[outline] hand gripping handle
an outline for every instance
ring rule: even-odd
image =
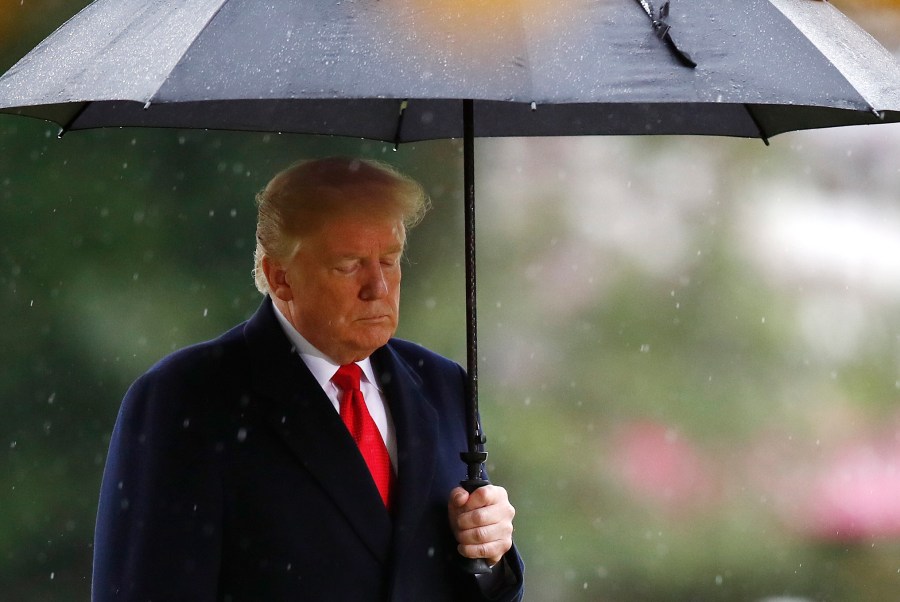
[[[460,486],[468,492],[471,493],[480,488],[490,484],[489,480],[482,478],[481,471],[481,467],[487,458],[487,452],[464,452],[460,454],[462,459],[468,466],[468,478],[460,482]],[[463,570],[468,573],[474,575],[490,573],[491,569],[486,559],[482,558],[469,558],[459,555],[459,562]]]

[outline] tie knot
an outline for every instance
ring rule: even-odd
[[[331,381],[343,391],[360,390],[360,382],[362,370],[356,363],[340,366],[332,378]]]

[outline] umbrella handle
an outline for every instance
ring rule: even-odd
[[[475,575],[491,573],[491,568],[485,558],[468,558],[460,555],[458,559],[461,567],[464,572]],[[481,478],[468,478],[460,482],[460,486],[468,492],[471,493],[484,486],[490,484],[489,480]],[[468,462],[467,453],[462,453],[463,460]],[[477,454],[486,458],[487,453]]]

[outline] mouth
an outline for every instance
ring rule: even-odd
[[[378,315],[376,316],[367,316],[359,318],[355,321],[365,323],[378,323],[383,322],[390,321],[390,315]]]

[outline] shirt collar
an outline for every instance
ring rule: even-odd
[[[271,304],[279,324],[295,350],[304,362],[322,388],[327,390],[331,383],[331,379],[340,366],[324,353],[316,348],[297,331],[274,303]],[[380,390],[371,363],[370,356],[356,363],[362,370],[364,379]]]

